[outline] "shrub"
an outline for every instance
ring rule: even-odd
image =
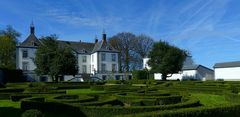
[[[24,91],[24,89],[22,88],[2,88],[4,89],[0,89],[0,93],[19,93]]]
[[[146,70],[136,70],[132,72],[133,78],[134,79],[146,79],[144,80],[149,79],[149,72]]]
[[[44,117],[43,113],[41,111],[34,109],[29,109],[31,110],[27,110],[20,116],[23,117]]]
[[[91,88],[91,90],[99,91],[104,90],[104,86],[102,85],[93,85],[89,88]]]
[[[111,84],[121,84],[123,82],[119,80],[107,80],[106,83]]]
[[[16,95],[11,95],[10,97],[12,101],[19,101],[21,99],[29,97],[33,97],[31,95],[21,94],[14,94]]]

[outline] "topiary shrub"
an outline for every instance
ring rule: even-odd
[[[23,117],[44,117],[44,114],[40,111],[36,109],[29,109],[31,110],[27,110],[20,116]]]

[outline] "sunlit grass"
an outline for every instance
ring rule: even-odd
[[[20,108],[20,102],[14,102],[10,100],[0,100],[0,107],[9,107]]]
[[[226,100],[226,98],[222,95],[223,96],[219,95],[208,94],[196,93],[192,93],[192,95],[191,93],[192,97],[199,99],[201,104],[203,104],[205,106],[219,106],[229,104],[230,102]]]

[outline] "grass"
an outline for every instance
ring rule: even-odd
[[[192,93],[192,95],[191,93],[192,97],[194,97],[200,100],[201,104],[203,104],[205,106],[211,106],[209,107],[214,106],[219,106],[228,104],[231,102],[227,101],[227,99],[222,95],[223,96],[219,95],[208,94],[198,93]]]
[[[67,94],[87,94],[100,93],[104,93],[104,91],[96,91],[89,89],[68,89],[70,90],[66,90]]]
[[[20,108],[20,102],[14,102],[10,100],[0,100],[0,107],[7,107]]]

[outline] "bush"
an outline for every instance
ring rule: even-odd
[[[122,84],[122,81],[118,80],[107,80],[106,83],[111,84]]]
[[[16,70],[6,69],[0,68],[0,81],[1,79],[3,84],[4,84],[8,82],[25,82],[26,80],[23,75],[23,74],[22,70]]]
[[[162,117],[239,117],[240,115],[239,111],[240,107],[240,105],[226,105],[223,107],[205,107],[193,108],[189,108],[174,110],[157,111],[149,112],[140,113],[136,114],[137,113],[126,115],[120,115],[116,117],[120,117],[122,116],[127,117]]]
[[[21,99],[29,97],[33,97],[31,95],[21,94],[14,94],[16,95],[11,95],[10,97],[12,101],[19,101]]]
[[[104,86],[102,85],[93,85],[89,88],[91,88],[91,90],[99,91],[104,90]]]
[[[144,79],[147,80],[145,79],[149,79],[149,72],[146,70],[136,70],[132,72],[133,78],[134,79],[142,79],[140,80]]]
[[[19,93],[24,91],[24,89],[22,88],[2,88],[4,89],[0,89],[0,93]]]
[[[31,110],[26,110],[22,115],[21,117],[44,117],[43,113],[41,111],[34,109],[29,109]]]

